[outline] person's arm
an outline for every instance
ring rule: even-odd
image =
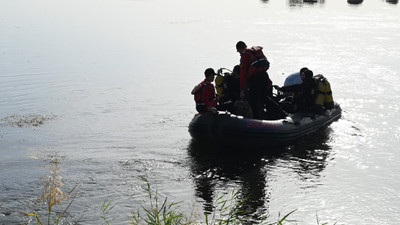
[[[240,74],[240,89],[243,90],[245,86],[248,74],[248,70],[250,62],[249,63],[250,58],[248,54],[243,54],[241,57]]]
[[[246,84],[248,73],[247,75],[250,62],[250,58],[248,54],[242,54],[241,58],[240,71],[240,95],[241,99],[244,99],[244,89]]]
[[[195,86],[191,92],[192,95],[194,95],[203,87],[201,86],[203,85],[199,84]]]
[[[294,84],[296,85],[284,86],[279,89],[284,92],[297,92],[301,90],[302,89],[302,85],[300,84]]]

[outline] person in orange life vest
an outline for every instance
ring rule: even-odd
[[[212,112],[213,113],[217,112],[217,108],[216,110],[218,100],[216,94],[214,85],[212,83],[214,80],[216,74],[214,70],[215,69],[209,68],[207,69],[206,69],[204,73],[205,75],[205,79],[199,84],[195,86],[191,93],[193,96],[194,94],[194,99],[196,103],[196,110],[200,113]]]
[[[240,95],[241,99],[245,99],[245,97],[248,99],[255,119],[263,119],[264,115],[264,104],[267,104],[267,108],[272,108],[276,106],[269,107],[269,103],[273,100],[267,97],[272,97],[272,82],[269,78],[268,72],[266,72],[269,68],[269,63],[262,51],[263,48],[260,46],[255,46],[247,49],[247,45],[243,41],[239,41],[236,45],[237,52],[239,52],[241,57],[240,62]],[[245,88],[248,89],[248,96],[245,96]]]

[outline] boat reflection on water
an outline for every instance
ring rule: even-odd
[[[269,214],[268,206],[271,192],[268,182],[272,178],[268,177],[278,168],[284,166],[285,168],[290,167],[289,171],[294,172],[298,174],[299,179],[317,179],[325,168],[328,162],[331,148],[329,144],[330,134],[333,131],[328,127],[321,130],[305,138],[293,145],[280,147],[272,149],[237,149],[196,142],[192,140],[188,147],[190,173],[195,185],[195,190],[196,196],[202,199],[205,212],[212,213],[218,206],[216,200],[222,195],[237,191],[235,202],[239,202],[244,201],[240,208],[245,211],[245,220],[251,224],[261,220],[262,217]]]

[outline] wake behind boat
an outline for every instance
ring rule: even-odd
[[[288,145],[305,136],[313,133],[339,119],[341,115],[341,108],[336,102],[334,108],[326,111],[321,114],[303,111],[290,114],[285,119],[271,120],[260,120],[244,118],[227,112],[220,112],[217,114],[196,114],[191,121],[189,125],[189,132],[193,139],[199,141],[214,142],[229,146],[275,146]]]

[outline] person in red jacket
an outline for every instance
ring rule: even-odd
[[[248,91],[248,96],[246,98],[249,102],[252,109],[253,113],[255,119],[263,119],[265,115],[264,114],[264,104],[270,112],[277,111],[276,106],[272,100],[272,82],[269,78],[267,71],[269,68],[269,63],[262,51],[263,48],[260,46],[255,46],[247,49],[247,45],[243,41],[239,41],[236,45],[237,52],[239,52],[241,57],[240,62],[240,90],[241,88],[240,97],[245,100],[245,89],[249,90]]]
[[[199,84],[195,86],[191,93],[193,96],[194,94],[194,99],[196,103],[196,110],[200,113],[212,112],[213,113],[217,112],[217,101],[218,101],[214,86],[212,83],[214,80],[216,74],[214,70],[215,69],[209,68],[207,69],[206,69],[204,73],[205,75],[205,79]]]

